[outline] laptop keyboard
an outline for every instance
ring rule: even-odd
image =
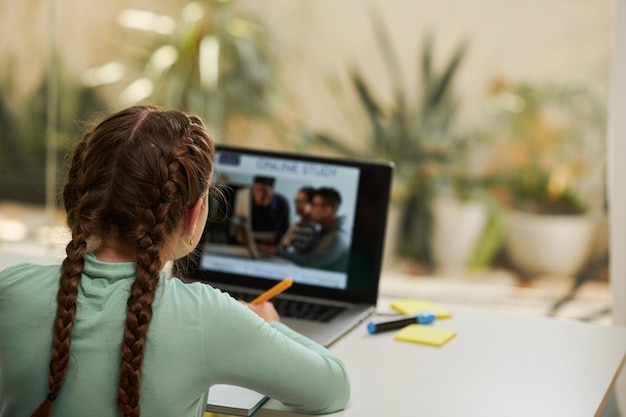
[[[280,316],[287,318],[295,318],[305,320],[321,322],[329,322],[346,308],[310,302],[280,298],[276,297],[271,300]],[[235,298],[246,301],[250,301],[255,298],[255,295],[230,291],[229,294]]]
[[[275,299],[273,303],[280,316],[284,317],[295,318],[313,321],[328,322],[338,315],[344,308],[307,302],[283,299]]]

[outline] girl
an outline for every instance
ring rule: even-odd
[[[187,255],[197,244],[207,219],[209,189],[213,166],[214,144],[201,120],[195,116],[138,105],[121,111],[100,122],[76,144],[62,197],[72,235],[62,266],[16,265],[0,273],[0,417],[17,416],[203,416],[209,387],[220,382],[252,388],[306,413],[329,413],[345,407],[349,396],[349,381],[343,364],[326,349],[282,325],[271,303],[248,306],[203,283],[186,284],[176,278],[166,279],[161,271],[166,262]]]

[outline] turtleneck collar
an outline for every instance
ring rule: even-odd
[[[84,275],[93,280],[103,280],[107,283],[128,279],[134,280],[135,276],[135,262],[105,262],[98,260],[96,256],[92,253],[89,253],[84,256],[85,262],[83,272]]]

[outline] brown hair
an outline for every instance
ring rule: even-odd
[[[339,207],[341,203],[341,195],[336,189],[328,187],[322,187],[314,191],[313,196],[320,196],[324,200],[325,204],[330,205],[335,213]]]
[[[71,333],[76,312],[76,301],[88,243],[108,238],[126,247],[134,248],[136,255],[136,278],[130,289],[122,349],[121,370],[117,405],[124,416],[140,416],[139,393],[143,355],[148,327],[152,316],[152,305],[161,270],[166,259],[162,259],[187,209],[206,193],[213,169],[214,143],[200,119],[177,111],[168,111],[146,106],[134,106],[113,114],[101,122],[78,143],[72,155],[63,197],[72,239],[67,245],[57,297],[58,307],[54,325],[51,357],[48,380],[48,395],[32,416],[50,416],[54,400],[62,388],[70,356]]]

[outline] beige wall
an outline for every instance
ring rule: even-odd
[[[418,74],[417,62],[422,36],[427,31],[435,33],[438,60],[445,59],[459,40],[464,39],[470,41],[470,49],[460,74],[458,86],[463,99],[462,117],[469,125],[482,117],[481,101],[488,83],[495,75],[524,80],[589,80],[605,95],[607,90],[610,55],[612,2],[608,0],[326,0],[303,1],[282,0],[241,0],[237,4],[242,8],[256,11],[267,19],[278,41],[280,65],[289,93],[289,113],[317,129],[329,130],[349,138],[358,138],[363,132],[350,126],[350,121],[359,115],[349,92],[340,94],[348,103],[342,108],[329,85],[328,79],[338,79],[345,83],[347,72],[352,66],[359,66],[381,97],[388,97],[389,83],[374,37],[368,14],[371,9],[387,23],[392,41],[401,62],[407,88],[413,92]],[[117,39],[111,30],[117,11],[125,7],[145,7],[160,13],[172,12],[184,1],[120,1],[61,0],[40,2],[0,0],[0,59],[5,62],[9,54],[16,57],[15,74],[19,75],[18,89],[29,88],[39,74],[41,64],[47,61],[50,42],[49,21],[56,24],[54,35],[70,71],[76,71],[116,59],[116,44],[133,42],[133,38]]]
[[[436,37],[436,53],[440,61],[445,60],[459,40],[469,40],[470,49],[460,73],[458,88],[463,98],[462,114],[464,122],[471,123],[483,116],[481,102],[488,84],[493,77],[500,76],[518,80],[589,80],[606,96],[610,56],[612,3],[608,0],[527,0],[523,1],[499,0],[381,0],[374,1],[348,0],[335,1],[329,0],[304,1],[278,0],[260,2],[249,0],[248,4],[271,21],[283,44],[282,65],[286,82],[302,115],[311,125],[348,135],[352,133],[328,85],[327,79],[335,77],[345,81],[347,71],[355,64],[363,71],[383,98],[388,95],[390,85],[376,45],[368,14],[371,9],[387,23],[392,42],[400,59],[407,87],[412,94],[418,74],[418,58],[423,34],[430,30]]]

